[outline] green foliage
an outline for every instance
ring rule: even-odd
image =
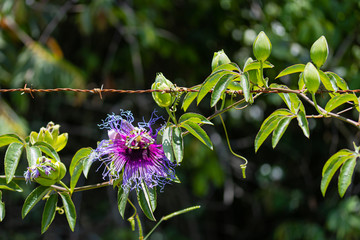
[[[76,212],[75,207],[71,198],[69,194],[69,193],[64,192],[60,193],[65,213],[69,226],[72,231],[74,231],[76,220]]]
[[[22,210],[22,218],[24,218],[37,203],[51,190],[51,188],[44,186],[39,186],[32,191],[25,200]]]
[[[141,190],[137,189],[137,197],[139,205],[147,218],[153,221],[157,221],[156,220],[153,214],[156,208],[156,204],[157,198],[156,189],[155,187],[151,188],[148,188],[146,184],[143,181],[141,184]]]
[[[49,198],[47,199],[43,212],[41,226],[41,232],[42,234],[47,231],[47,230],[54,219],[55,217],[57,204],[58,198],[57,194],[51,194]]]

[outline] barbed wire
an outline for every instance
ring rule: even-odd
[[[199,92],[200,90],[193,89],[184,87],[177,87],[173,89],[157,90],[153,89],[135,90],[113,89],[108,89],[101,87],[102,88],[85,89],[63,88],[58,88],[40,89],[29,87],[25,84],[24,88],[20,88],[0,89],[0,93],[22,92],[22,94],[26,93],[30,94],[33,99],[34,97],[33,93],[37,93],[66,92],[72,92],[87,93],[98,94],[102,100],[102,94],[105,93],[133,94],[137,94],[157,92],[171,93],[172,92]],[[301,90],[295,90],[283,88],[262,88],[264,89],[251,90],[250,93],[292,93],[299,94],[304,93],[307,89]],[[355,89],[353,90],[339,90],[335,91],[323,90],[318,90],[316,94],[331,93],[360,93],[360,89]],[[243,90],[232,91],[234,90],[227,90],[226,93],[230,94],[234,94],[243,95]],[[212,92],[212,90],[209,91]]]

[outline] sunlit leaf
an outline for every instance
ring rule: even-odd
[[[30,146],[27,144],[25,148],[26,150],[27,159],[29,167],[36,165],[36,162],[38,158],[42,156],[42,153],[39,147],[34,146]]]
[[[247,77],[245,76],[247,75],[242,74],[240,77],[240,84],[242,88],[244,97],[246,102],[249,102],[251,100],[250,83]]]
[[[32,191],[25,200],[25,201],[22,208],[22,218],[24,218],[35,205],[44,197],[46,193],[48,193],[51,188],[49,187],[43,186],[39,186]]]
[[[47,199],[43,212],[41,226],[41,231],[42,235],[45,231],[46,232],[50,225],[53,221],[55,217],[56,210],[58,198],[58,195],[56,194],[51,194],[49,198]]]
[[[19,143],[20,143],[20,144],[24,142],[20,137],[14,134],[4,134],[6,135],[1,135],[0,138],[0,147],[8,145],[14,142]]]
[[[258,61],[254,61],[250,63],[245,66],[244,71],[245,72],[247,72],[251,70],[260,69],[260,63]],[[265,61],[263,64],[263,68],[272,68],[275,66],[270,63],[271,62]]]
[[[84,166],[82,163],[82,161],[80,161],[75,167],[73,170],[72,174],[71,172],[70,186],[71,192],[73,192],[75,187],[76,187],[76,185],[83,170]]]
[[[347,102],[352,102],[356,105],[360,104],[358,102],[358,101],[357,97],[353,94],[341,94],[339,95],[334,97],[330,99],[327,103],[325,107],[325,110],[329,112],[338,107],[342,105]]]
[[[49,144],[44,142],[37,142],[33,145],[39,147],[41,151],[47,155],[48,156],[57,161],[60,161],[60,158],[58,154],[54,148]]]
[[[2,222],[5,217],[5,204],[2,200],[2,193],[0,190],[0,222]]]
[[[174,156],[172,146],[172,134],[173,128],[171,127],[166,127],[163,132],[162,141],[162,145],[165,156],[172,162],[174,162]]]
[[[294,117],[295,116],[290,116],[292,117],[281,118],[283,119],[279,121],[277,126],[276,126],[274,131],[273,132],[272,143],[272,147],[275,148],[277,144],[286,130],[289,124]]]
[[[214,107],[216,104],[218,102],[232,80],[236,78],[238,75],[227,74],[220,78],[220,79],[216,84],[213,90],[211,97],[211,101],[210,103],[211,107]]]
[[[297,115],[298,124],[302,130],[305,136],[308,138],[310,137],[309,127],[308,120],[306,118],[305,112],[303,111],[299,111]]]
[[[185,112],[186,112],[191,103],[194,101],[198,94],[198,92],[188,92],[185,96],[183,100],[182,107]],[[200,89],[200,85],[198,86],[196,86],[190,89],[198,90]]]
[[[150,190],[144,182],[143,180],[141,184],[141,189],[137,189],[137,194],[138,202],[140,206],[146,217],[153,221],[157,221],[156,220],[154,216],[153,213],[156,207],[156,190]]]
[[[333,78],[331,78],[322,71],[320,70],[318,70],[320,77],[320,79],[323,84],[327,90],[332,91],[337,91],[338,89],[336,82],[337,81]]]
[[[11,183],[6,183],[6,179],[0,178],[0,189],[14,191],[19,192],[23,192],[23,189],[17,184],[13,181],[9,182]]]
[[[275,77],[277,78],[291,74],[295,73],[299,73],[304,71],[305,65],[303,64],[297,64],[290,66],[286,68],[278,74],[279,75]]]
[[[335,73],[331,72],[326,72],[325,74],[329,76],[330,78],[334,78],[338,87],[343,90],[347,90],[349,89],[347,84],[345,80],[340,77]]]
[[[76,212],[75,207],[72,200],[70,196],[67,192],[61,192],[60,195],[61,196],[64,207],[65,213],[69,226],[72,231],[74,231],[75,226],[76,222]]]
[[[7,183],[10,183],[14,176],[19,162],[22,151],[24,147],[21,143],[14,142],[9,145],[5,155],[4,163],[5,167],[5,171],[6,179]]]
[[[180,125],[189,121],[194,123],[198,123],[207,124],[213,125],[213,123],[207,119],[207,118],[200,114],[194,113],[184,113],[179,119],[179,121]]]
[[[173,130],[172,135],[172,147],[176,161],[177,164],[179,164],[182,162],[184,153],[183,149],[184,149],[182,133],[180,128],[179,127],[175,127]]]
[[[350,159],[346,160],[340,170],[340,172],[338,180],[338,189],[340,197],[343,197],[346,191],[351,183],[352,179],[352,175],[353,175],[356,163],[356,157],[354,157]]]
[[[201,86],[197,96],[197,104],[201,103],[200,102],[206,95],[217,83],[224,75],[229,74],[229,73],[225,71],[221,71],[214,74],[211,74],[204,82]]]
[[[212,142],[206,133],[198,124],[191,122],[186,122],[186,124],[182,124],[181,127],[185,128],[188,131],[194,136],[198,139],[208,147],[212,150],[213,148]]]
[[[86,158],[88,158],[92,151],[92,149],[90,148],[82,148],[78,150],[73,157],[71,163],[70,162],[69,172],[71,177],[73,173],[75,169],[75,167],[79,164],[83,164],[79,162],[83,160]]]
[[[118,198],[117,196],[118,208],[119,212],[123,219],[124,219],[124,215],[127,201],[128,200],[128,196],[130,191],[124,191],[124,189],[120,186],[119,185],[118,192]]]

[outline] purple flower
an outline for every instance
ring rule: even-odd
[[[156,115],[154,111],[149,122],[139,122],[137,127],[132,124],[134,120],[132,112],[120,110],[120,115],[111,114],[98,126],[103,129],[108,129],[109,140],[102,140],[90,156],[90,159],[95,160],[97,159],[106,165],[103,174],[103,178],[108,177],[111,179],[117,179],[122,177],[122,188],[126,191],[130,191],[134,189],[141,189],[141,183],[144,182],[150,188],[157,186],[163,187],[167,183],[175,179],[175,175],[174,170],[175,164],[171,162],[165,155],[161,144],[156,144],[156,139],[159,129],[153,130],[152,125],[158,120],[163,118]]]
[[[42,172],[47,175],[50,175],[51,171],[52,171],[56,170],[52,167],[48,165],[51,164],[51,161],[47,159],[45,159],[40,162],[40,163],[33,166],[27,168],[27,171],[24,172],[24,176],[27,183],[31,182],[29,181],[33,181],[37,178],[40,177],[41,173]]]

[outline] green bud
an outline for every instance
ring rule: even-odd
[[[318,89],[320,85],[320,76],[318,71],[315,67],[310,61],[305,67],[303,74],[304,81],[307,88],[310,93],[314,94]]]
[[[271,42],[270,41],[266,34],[262,31],[261,31],[256,38],[253,44],[253,51],[254,55],[258,61],[266,61],[266,60],[270,55],[272,48]]]
[[[37,163],[35,167],[39,173],[39,176],[35,177],[33,180],[40,184],[44,186],[49,186],[54,184],[58,182],[65,176],[66,172],[66,168],[64,164],[62,162],[51,159],[45,157],[41,157],[37,159]]]
[[[328,56],[329,51],[327,42],[325,37],[323,36],[322,36],[317,40],[315,41],[311,48],[310,52],[310,56],[312,61],[316,66],[318,68],[320,68],[325,62]]]
[[[30,135],[30,141],[33,145],[37,142],[45,142],[49,144],[58,152],[64,148],[66,146],[68,138],[68,134],[66,133],[59,135],[59,131],[60,125],[56,124],[56,126],[53,122],[49,122],[46,128],[42,127],[39,132],[39,133],[33,131]]]
[[[175,99],[175,98],[171,93],[161,92],[152,92],[152,96],[156,103],[161,107],[170,107],[173,103]],[[175,88],[175,87],[172,82],[165,78],[163,74],[162,73],[158,73],[156,77],[155,81],[152,85],[151,89],[154,90],[164,90],[171,89]]]
[[[231,62],[230,60],[223,50],[219,50],[221,51],[215,52],[213,57],[211,67],[212,65],[212,70],[213,70],[217,67],[221,65],[226,64]]]

